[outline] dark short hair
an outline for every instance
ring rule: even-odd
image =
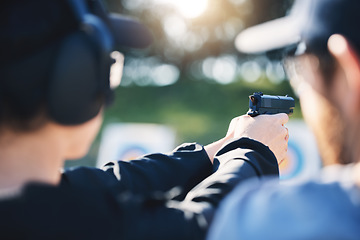
[[[40,126],[46,121],[46,105],[48,81],[54,57],[57,53],[58,42],[64,37],[75,30],[77,26],[76,21],[69,12],[71,10],[64,0],[13,0],[0,2],[0,104],[0,126],[7,127],[22,131],[27,130],[31,130]]]

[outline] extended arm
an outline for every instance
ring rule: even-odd
[[[104,168],[106,175],[102,170],[93,171],[89,171],[85,168],[81,168],[74,171],[69,171],[64,174],[64,181],[73,186],[90,187],[93,181],[102,183],[104,187],[117,185],[115,189],[120,192],[125,191],[147,195],[155,191],[167,191],[174,187],[180,187],[185,194],[193,187],[210,175],[213,171],[211,162],[212,162],[217,151],[228,142],[230,142],[240,137],[247,137],[263,143],[273,151],[278,160],[283,158],[286,153],[288,132],[283,125],[287,122],[288,118],[286,114],[279,114],[277,115],[263,115],[253,118],[247,116],[243,116],[233,119],[229,127],[227,135],[222,139],[205,147],[205,151],[201,145],[195,144],[185,144],[179,147],[169,155],[161,154],[156,154],[148,155],[141,159],[129,162],[118,162],[110,163]],[[217,156],[219,161],[223,162],[222,158],[218,152]]]
[[[80,168],[70,171],[65,172],[63,179],[67,184],[77,187],[90,187],[94,184],[101,184],[105,187],[109,187],[119,192],[127,191],[136,194],[148,195],[157,192],[165,192],[175,187],[179,187],[186,193],[197,184],[212,173],[213,169],[212,165],[206,152],[202,146],[198,144],[193,143],[191,144],[184,144],[180,146],[168,155],[164,154],[155,154],[147,155],[139,159],[128,162],[120,161],[108,163],[102,170],[98,169]]]
[[[125,233],[127,237],[131,236],[131,239],[204,239],[209,225],[220,201],[240,182],[252,177],[260,177],[266,175],[272,175],[277,176],[278,172],[278,168],[276,158],[268,148],[260,143],[246,138],[242,138],[228,144],[216,155],[215,162],[220,161],[219,170],[202,182],[188,193],[184,201],[176,201],[169,199],[164,194],[163,198],[157,196],[153,198],[145,199],[138,198],[137,202],[131,201],[127,202],[126,212],[129,218],[126,218],[129,223]],[[136,229],[141,229],[141,231],[136,231]]]
[[[161,155],[153,155],[148,159],[144,159],[145,163],[134,162],[135,167],[130,164],[125,164],[128,168],[129,174],[139,170],[139,183],[126,184],[121,164],[114,164],[104,171],[99,169],[88,169],[84,168],[64,174],[63,185],[72,187],[77,191],[88,191],[93,206],[104,206],[99,208],[99,212],[92,215],[114,216],[114,220],[111,225],[111,233],[123,239],[203,239],[219,203],[233,188],[236,184],[248,178],[266,175],[278,174],[277,160],[270,150],[271,148],[279,157],[285,152],[287,132],[282,125],[288,119],[282,120],[274,116],[259,116],[256,120],[249,117],[238,118],[233,121],[226,136],[221,142],[225,145],[215,154],[213,150],[206,152],[201,146],[192,144],[183,146],[169,156]],[[151,176],[150,186],[160,186],[164,189],[172,187],[174,182],[166,183],[166,181],[184,181],[177,179],[172,180],[174,172],[167,172],[161,163],[166,164],[171,162],[178,163],[184,160],[185,156],[190,167],[174,165],[170,168],[179,174],[174,177],[186,179],[183,183],[189,188],[202,178],[206,179],[188,193],[184,200],[178,201],[173,193],[164,191],[156,192],[146,190],[147,180],[145,176]],[[171,179],[159,177],[164,183],[156,181],[157,174],[162,172]],[[212,171],[209,158],[214,160],[216,172],[207,177]],[[238,135],[249,137],[245,138],[235,139]],[[131,175],[136,183],[137,175]],[[255,140],[262,140],[266,146]],[[192,184],[185,184],[189,180]],[[204,165],[206,170],[202,173]],[[192,181],[193,177],[197,180]],[[96,217],[95,221],[99,221]]]

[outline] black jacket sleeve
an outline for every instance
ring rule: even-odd
[[[123,239],[170,239],[174,240],[181,239],[204,239],[209,225],[211,223],[213,215],[220,201],[240,182],[250,178],[257,177],[259,178],[265,175],[278,175],[278,169],[277,160],[269,148],[260,143],[250,139],[242,138],[228,144],[216,154],[216,160],[218,164],[215,168],[216,172],[207,178],[189,192],[184,201],[177,201],[170,199],[172,195],[155,196],[152,198],[143,199],[126,196],[124,209],[126,220],[129,225],[122,233]]]
[[[279,171],[276,158],[269,148],[259,142],[246,138],[242,138],[228,144],[215,155],[214,168],[218,168],[216,172],[204,180],[188,193],[183,204],[187,204],[189,206],[193,206],[199,203],[202,205],[202,213],[209,223],[211,221],[214,213],[214,209],[218,206],[221,200],[239,183],[245,180],[256,177],[260,178],[263,176],[279,176]]]
[[[181,188],[182,193],[186,193],[192,188],[212,173],[213,169],[211,162],[205,150],[201,145],[193,143],[183,144],[167,155],[158,153],[145,156],[139,159],[128,162],[123,161],[111,162],[105,165],[102,170],[91,171],[87,168],[79,168],[72,171],[65,172],[64,176],[64,180],[68,182],[73,186],[80,185],[103,184],[111,187],[115,191],[121,192],[126,191],[135,194],[149,195],[155,192],[165,192],[175,187]]]
[[[157,178],[157,172],[165,172],[160,177],[162,181],[170,181],[166,178],[172,178],[174,173],[167,174],[165,168],[157,165],[155,156],[151,155],[150,168],[147,170],[140,163],[140,167],[125,164],[129,175],[127,181],[132,183],[122,185],[112,185],[114,179],[120,184],[124,180],[121,174],[119,181],[115,175],[116,168],[110,168],[102,172],[87,171],[97,176],[91,180],[91,186],[99,193],[92,198],[97,204],[105,206],[109,214],[104,215],[114,216],[114,221],[110,221],[107,233],[108,239],[174,239],[204,239],[214,213],[221,200],[234,188],[236,184],[249,178],[278,174],[278,168],[276,159],[272,152],[264,145],[250,139],[243,138],[229,143],[216,154],[216,160],[215,172],[189,191],[184,200],[180,201],[174,199],[173,195],[166,192],[145,195],[139,192],[143,187],[143,181],[151,181],[150,188],[155,189],[168,189],[174,184],[185,184],[198,174],[195,173],[202,167],[196,165],[196,169],[186,169],[186,166],[169,166],[175,172],[182,168],[176,178],[182,177],[188,170],[192,173],[183,177],[187,180],[170,180],[177,182],[167,183],[162,183],[150,178]],[[189,164],[196,159],[197,154],[196,149],[192,150],[186,147],[179,152],[175,152],[175,156],[189,154]],[[169,158],[162,156],[164,163],[180,160],[180,158],[174,156]],[[70,177],[69,184],[73,186],[82,178],[78,176],[78,178]],[[136,171],[134,176],[141,179],[140,183],[133,183],[131,177],[132,171]],[[118,186],[129,188],[133,186],[138,190],[119,191]],[[118,169],[122,175],[121,164]],[[209,175],[201,173],[202,178]],[[196,155],[191,156],[194,150]],[[153,172],[149,176],[148,171]],[[109,181],[105,185],[104,181]],[[102,198],[99,196],[107,196]]]

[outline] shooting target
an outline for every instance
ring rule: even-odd
[[[116,124],[111,124],[106,127],[103,132],[96,166],[101,167],[105,164],[111,161],[122,160],[126,161],[135,159],[143,155],[156,152],[168,152],[174,149],[175,141],[175,132],[167,126],[154,124],[135,124],[129,123],[127,124],[120,123]]]
[[[288,153],[287,157],[279,166],[280,175],[280,179],[285,182],[289,182],[305,180],[318,175],[321,167],[321,161],[318,152],[316,142],[313,135],[304,122],[300,120],[293,120],[286,124],[289,131],[290,138],[288,144]]]

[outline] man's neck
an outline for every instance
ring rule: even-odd
[[[8,190],[15,191],[22,188],[26,183],[33,182],[39,182],[51,184],[57,184],[60,180],[60,169],[63,163],[61,152],[61,145],[57,140],[56,136],[52,136],[51,132],[45,130],[39,130],[39,131],[28,133],[16,133],[8,131],[2,132],[0,139],[0,190]]]

